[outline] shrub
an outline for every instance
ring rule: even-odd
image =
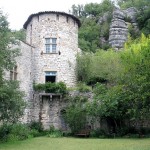
[[[66,94],[67,92],[67,88],[65,84],[66,83],[60,82],[56,83],[46,82],[48,83],[40,84],[34,84],[33,86],[35,91],[46,91],[48,93],[57,93]]]
[[[5,123],[2,127],[1,125],[0,132],[0,140],[3,141],[10,141],[23,140],[28,138],[30,134],[30,131],[28,127],[27,126],[27,125],[19,123],[17,124],[10,125],[6,124]]]
[[[88,86],[84,83],[80,83],[79,82],[78,87],[77,89],[81,92],[90,92],[91,91],[91,87]]]
[[[70,103],[66,109],[66,112],[63,117],[64,117],[65,120],[68,124],[70,128],[72,133],[74,134],[81,130],[81,129],[85,128],[86,124],[86,120],[87,114],[85,106],[85,102],[87,101],[87,98],[81,96],[78,96],[70,98]]]
[[[27,126],[27,125],[19,123],[17,124],[12,125],[10,134],[14,135],[14,136],[18,137],[18,140],[22,140],[27,139],[30,134],[30,131],[28,127]]]
[[[90,136],[93,137],[103,138],[107,136],[106,132],[105,131],[105,130],[98,128],[98,129],[91,131]]]
[[[52,126],[51,125],[49,132],[48,130],[48,135],[46,136],[54,138],[61,137],[63,136],[63,133],[59,130],[56,129]]]
[[[31,129],[30,132],[30,136],[33,137],[37,137],[43,135],[42,133],[35,129]]]
[[[8,135],[10,134],[11,130],[11,125],[5,124],[1,126],[0,129],[0,140],[3,141],[7,141]]]
[[[29,126],[31,130],[37,130],[38,132],[42,132],[43,130],[42,124],[43,123],[34,121],[30,123]]]

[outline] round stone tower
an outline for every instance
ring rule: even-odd
[[[34,83],[56,82],[61,82],[59,81],[65,82],[68,87],[71,87],[75,85],[76,81],[75,69],[76,63],[76,56],[78,52],[78,29],[80,25],[80,21],[75,17],[72,15],[62,12],[47,11],[45,12],[41,12],[34,14],[30,15],[24,25],[24,29],[26,29],[26,35],[27,33],[26,39],[27,43],[35,47],[32,52],[32,56],[33,72],[32,71]]]

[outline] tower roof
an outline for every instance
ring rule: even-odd
[[[70,14],[68,14],[64,12],[50,11],[42,11],[44,12],[40,12],[33,14],[30,15],[25,23],[24,22],[23,28],[26,29],[27,29],[28,24],[29,24],[33,17],[38,16],[45,14],[56,14],[70,17],[74,20],[75,20],[79,27],[81,26],[80,20],[76,17]]]

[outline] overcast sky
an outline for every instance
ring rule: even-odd
[[[19,30],[19,29],[23,28],[23,25],[27,19],[29,15],[42,11],[62,11],[68,13],[69,11],[69,10],[73,4],[84,4],[93,2],[94,4],[95,2],[99,3],[102,1],[100,0],[0,0],[0,7],[3,11],[4,13],[8,15],[8,20],[10,24],[10,28],[13,29]]]

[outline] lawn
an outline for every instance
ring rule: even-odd
[[[97,139],[73,138],[54,138],[44,137],[40,137],[38,138],[29,139],[27,140],[18,142],[4,143],[0,143],[0,150],[150,150],[150,139]]]

